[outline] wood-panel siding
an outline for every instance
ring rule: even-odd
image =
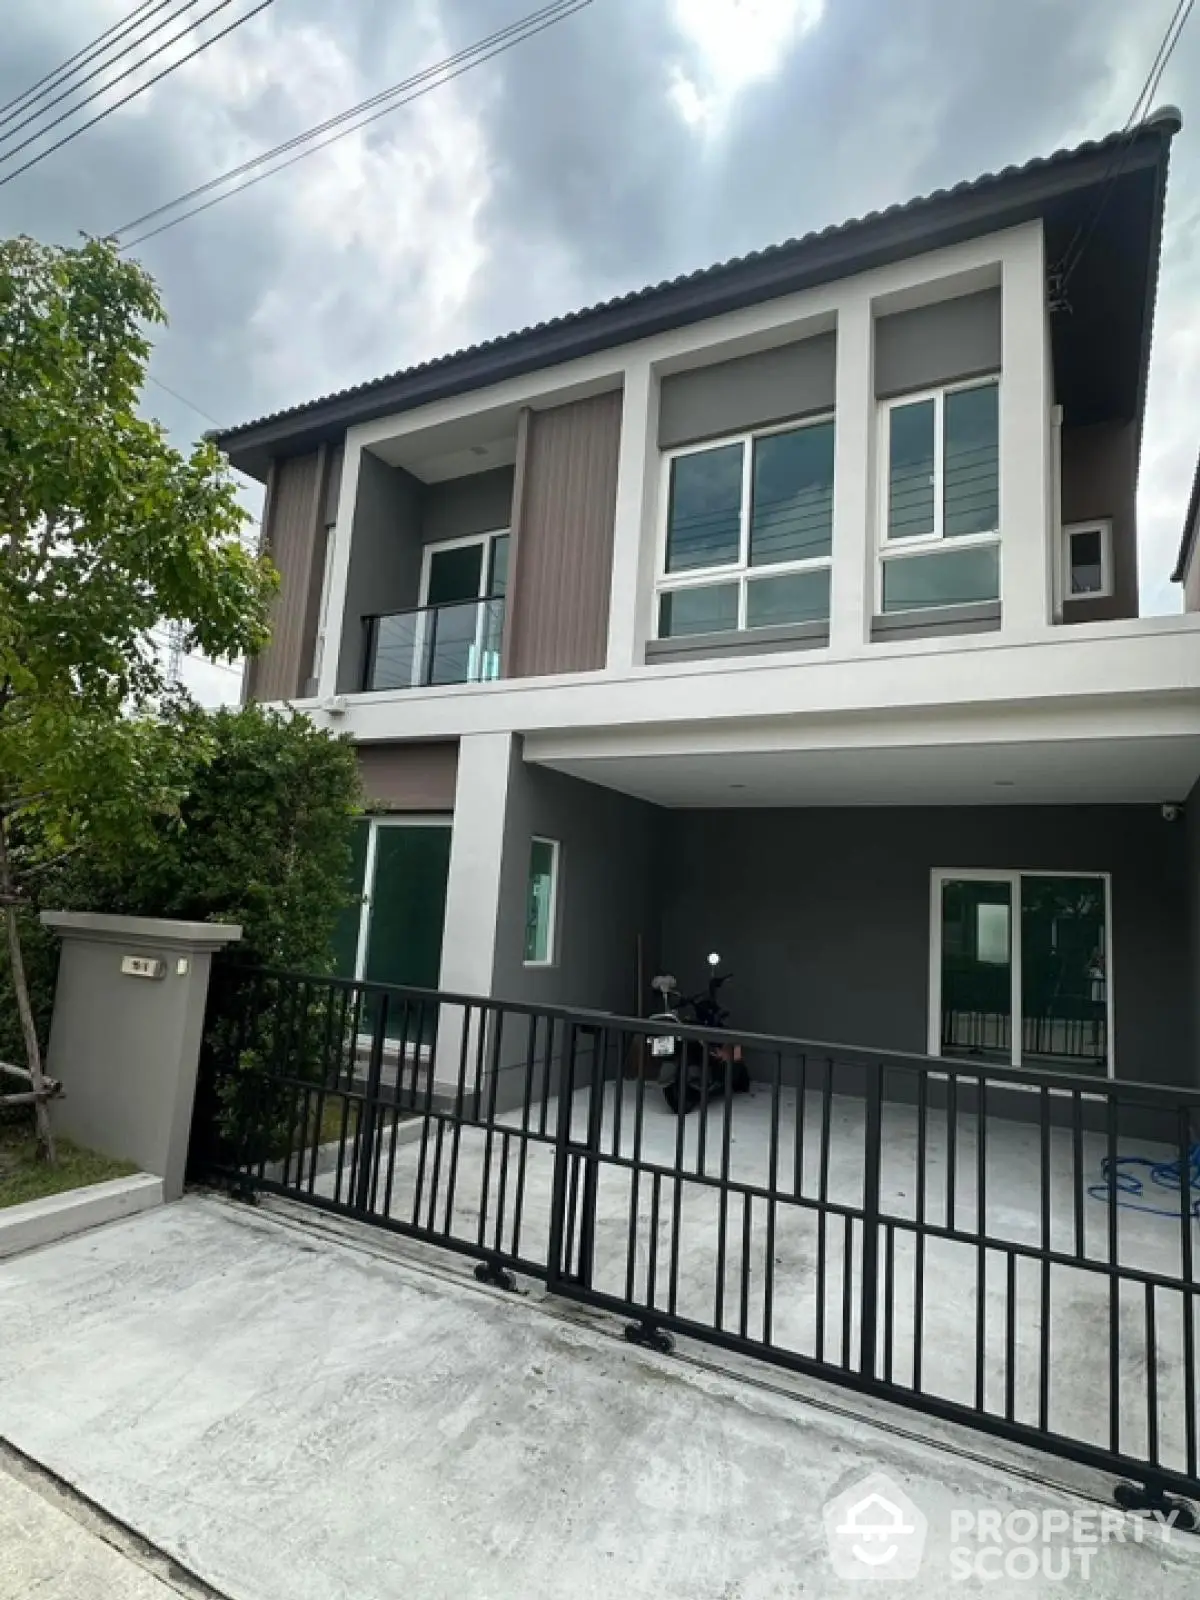
[[[315,631],[314,587],[317,601],[324,556],[324,498],[329,452],[323,448],[303,455],[279,459],[273,464],[264,519],[263,546],[279,571],[281,581],[272,606],[270,642],[252,663],[247,678],[246,697],[260,702],[293,699],[302,693],[310,670]]]
[[[521,677],[600,669],[606,660],[622,394],[618,390],[544,411],[529,412],[524,429],[524,452],[517,469],[518,494],[514,506],[515,545],[509,591],[509,623],[506,638],[504,676]]]
[[[458,744],[452,741],[362,745],[357,750],[360,776],[366,803],[372,809],[411,812],[450,812],[454,810],[457,778]]]

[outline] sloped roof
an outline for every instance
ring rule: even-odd
[[[973,179],[619,296],[209,434],[239,466],[263,476],[268,455],[304,449],[352,424],[455,394],[766,299],[1040,214],[1051,201],[1072,188],[1114,179],[1135,165],[1135,155],[1157,157],[1163,172],[1171,138],[1183,124],[1179,111],[1168,105],[1136,127]],[[1152,274],[1156,272],[1159,239],[1152,240]]]
[[[1200,538],[1200,459],[1198,459],[1194,476],[1175,569],[1172,574],[1172,581],[1179,582],[1185,581],[1196,541]]]

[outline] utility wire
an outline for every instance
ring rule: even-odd
[[[0,178],[0,188],[20,176],[106,118],[267,9],[276,0],[260,0],[256,6],[97,115],[36,155],[19,167]],[[92,95],[4,155],[3,159],[9,159],[134,72],[165,52],[170,46],[199,24],[231,4],[233,0],[220,0],[220,4],[155,49],[149,56],[113,79]]]
[[[166,384],[147,371],[144,375],[146,380],[194,412],[217,428],[221,427],[220,422],[208,412],[177,390]],[[256,489],[262,486],[240,469],[232,467],[230,469],[254,484]],[[261,522],[259,518],[250,515],[250,521],[261,528]]]
[[[388,115],[443,84],[492,59],[592,4],[594,0],[558,0],[557,4],[531,14],[515,24],[382,93],[275,149],[117,230],[116,238],[144,222],[174,209],[196,195],[208,191],[312,139],[319,132],[346,121],[417,82],[419,86],[358,121],[338,128],[331,136],[298,151],[287,160],[141,234],[121,245],[122,250],[130,249],[278,173],[322,149]]]
[[[226,183],[299,146],[406,91],[417,87],[431,78],[539,21],[562,11],[572,0],[554,0],[539,12],[532,13],[446,59],[384,90],[269,150],[182,194],[114,230],[114,238],[129,233],[193,200],[213,191]]]
[[[1194,0],[1178,0],[1149,71],[1122,131],[1122,141],[1114,154],[1107,181],[1090,219],[1079,223],[1062,257],[1058,287],[1059,296],[1063,294],[1084,256],[1122,171],[1141,122],[1149,112],[1162,77],[1193,10]]]
[[[160,8],[171,0],[142,0],[132,15],[123,22],[115,23],[20,94],[0,107],[0,126],[32,98],[43,92],[48,92],[65,74],[70,75],[70,69],[77,70],[89,60],[94,58],[98,48],[113,35],[122,36],[135,25],[139,17],[157,3]]]
[[[31,123],[38,122],[49,112],[80,91],[86,83],[90,83],[112,67],[117,66],[117,62],[121,61],[147,43],[164,29],[171,26],[171,22],[178,22],[184,12],[192,10],[202,2],[202,0],[184,0],[184,5],[179,6],[179,10],[172,13],[150,30],[149,34],[142,34],[142,38],[134,38],[133,43],[125,46],[125,50],[118,50],[112,61],[105,61],[86,74],[75,83],[68,83],[62,92],[49,101],[45,99],[45,94],[39,94],[32,105],[25,107],[27,114],[6,133],[0,133],[0,144],[6,144]],[[66,122],[67,118],[74,117],[76,111],[90,104],[113,85],[122,82],[122,78],[127,78],[140,67],[146,66],[146,61],[154,61],[155,56],[173,44],[175,40],[185,34],[205,20],[203,16],[194,22],[189,22],[186,28],[154,48],[148,56],[143,56],[115,78],[109,78],[109,82],[101,84],[98,89],[74,106],[69,106],[60,117],[54,118],[54,122],[46,123],[45,128],[39,128],[13,150],[6,150],[0,156],[0,160],[6,160],[42,137],[42,133],[50,133],[51,128],[58,128],[59,123]],[[229,5],[230,0],[222,0],[223,5]],[[11,117],[5,117],[2,122],[10,122]],[[205,16],[211,16],[211,11]],[[144,18],[148,23],[150,18]],[[46,104],[39,104],[44,100]],[[174,0],[168,0],[169,4]]]

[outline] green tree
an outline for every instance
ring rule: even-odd
[[[21,238],[0,242],[0,900],[4,906],[9,964],[43,1153],[54,1157],[37,1028],[28,993],[17,911],[51,861],[85,844],[128,846],[152,835],[156,818],[176,810],[202,728],[162,714],[167,687],[150,632],[165,621],[182,625],[185,646],[221,659],[256,650],[266,641],[269,600],[276,579],[268,561],[247,552],[239,537],[245,519],[218,451],[206,442],[186,456],[170,446],[160,426],[136,414],[150,352],[149,330],[166,319],[152,278],[105,241],[62,250]]]

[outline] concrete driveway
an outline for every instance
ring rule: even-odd
[[[831,1566],[821,1508],[875,1472],[929,1524],[917,1581],[882,1581],[873,1592],[1184,1597],[1200,1585],[1200,1540],[1137,1530],[1115,1514],[1093,1549],[1098,1505],[1038,1480],[1057,1468],[1012,1451],[1010,1473],[991,1442],[955,1434],[960,1452],[901,1432],[828,1409],[764,1384],[628,1348],[603,1327],[550,1315],[532,1298],[507,1297],[453,1280],[469,1269],[450,1261],[440,1273],[397,1262],[380,1236],[358,1243],[216,1199],[194,1198],[0,1266],[0,1433],[233,1600],[461,1600],[571,1596],[573,1600],[771,1600],[775,1597],[862,1595],[862,1584]],[[1012,1513],[1053,1513],[1058,1534],[1013,1557],[1032,1523]],[[1073,1548],[1082,1525],[1089,1556]],[[1063,1554],[1074,1576],[1058,1581]]]

